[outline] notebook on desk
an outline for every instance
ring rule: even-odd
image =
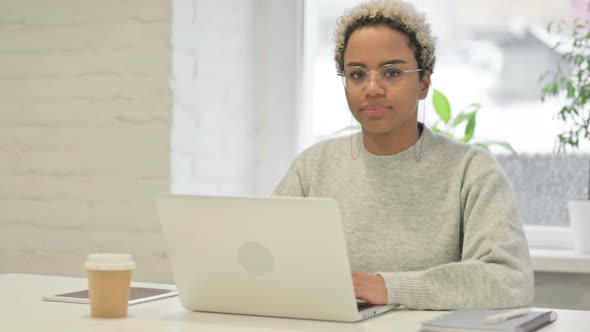
[[[526,311],[521,314],[510,316],[511,312],[522,310],[518,309],[516,310],[461,310],[448,313],[436,319],[427,321],[422,324],[421,332],[531,332],[539,329],[546,325],[551,323],[557,319],[557,314],[553,311]],[[500,318],[504,315],[505,319],[494,320],[493,318]]]
[[[369,307],[359,310],[355,299],[344,234],[341,223],[339,208],[335,200],[320,198],[254,197],[218,197],[163,194],[158,197],[157,205],[166,247],[182,306],[190,310],[268,316],[353,322],[371,317],[394,308],[392,305]]]

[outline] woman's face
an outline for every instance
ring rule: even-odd
[[[353,77],[363,77],[363,71],[381,71],[381,76],[375,72],[369,73],[364,84],[357,84],[356,89],[351,89],[350,83],[345,91],[349,107],[353,115],[361,125],[365,134],[380,135],[407,133],[416,134],[417,108],[419,100],[425,98],[427,94],[431,75],[427,71],[421,81],[419,72],[402,73],[403,78],[399,80],[390,78],[398,75],[401,71],[418,69],[417,61],[414,52],[410,46],[409,38],[404,34],[385,25],[364,26],[354,31],[351,35],[344,53],[344,69],[348,76],[357,74]]]

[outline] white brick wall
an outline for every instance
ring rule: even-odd
[[[0,272],[21,272],[77,276],[84,274],[81,265],[86,253],[97,251],[120,251],[132,253],[138,262],[134,280],[170,281],[170,277],[154,206],[154,195],[169,188],[169,171],[171,96],[168,85],[171,69],[171,2],[167,0],[60,0],[50,1],[20,0],[0,2],[0,212]]]
[[[174,109],[172,147],[172,190],[176,192],[233,195],[253,194],[266,195],[270,193],[291,162],[297,148],[298,108],[297,90],[300,42],[299,21],[300,1],[244,0],[174,0],[173,34],[174,60],[173,71]]]
[[[248,83],[253,75],[255,1],[225,0],[212,2],[204,0],[176,0],[174,4],[173,42],[174,50],[174,65],[172,82],[175,98],[172,144],[172,191],[216,194],[221,192],[239,194],[250,192],[252,187],[250,179],[254,165],[254,151],[253,140],[244,138],[253,136],[253,85]]]
[[[172,186],[175,191],[214,194],[268,194],[286,170],[296,151],[299,29],[298,20],[299,1],[242,0],[106,0],[100,1],[58,0],[49,2],[25,1],[0,2],[0,209],[0,271],[80,276],[82,261],[87,253],[98,251],[131,252],[139,263],[133,279],[170,282],[171,278],[154,207],[154,196],[169,188],[169,158],[172,151]]]

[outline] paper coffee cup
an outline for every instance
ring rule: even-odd
[[[91,311],[91,316],[99,318],[119,318],[127,316],[127,312],[130,288],[131,273],[135,266],[132,256],[128,254],[100,253],[96,254],[89,254],[83,266],[87,269],[89,295]]]

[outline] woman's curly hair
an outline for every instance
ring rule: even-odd
[[[435,54],[436,38],[432,36],[430,24],[426,22],[425,14],[417,12],[413,5],[397,0],[376,0],[363,3],[345,12],[338,20],[334,36],[336,44],[335,51],[335,56],[336,66],[339,73],[344,72],[344,62],[343,57],[350,37],[353,32],[359,28],[366,26],[373,26],[382,24],[386,25],[407,35],[414,49],[418,67],[425,70],[421,72],[422,76],[425,71],[432,73],[434,68],[435,60]]]

